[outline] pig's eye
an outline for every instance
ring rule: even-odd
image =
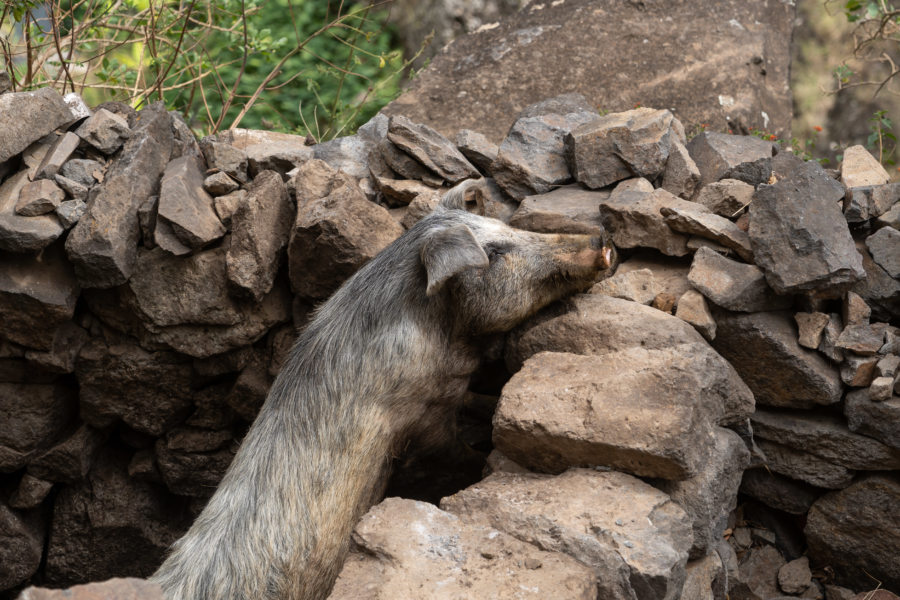
[[[505,247],[493,245],[487,245],[484,249],[488,257],[489,261],[493,262],[497,258],[502,255],[507,253],[509,249]]]

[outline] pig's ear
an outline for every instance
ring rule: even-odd
[[[469,268],[485,267],[489,265],[488,257],[477,241],[471,230],[465,224],[459,224],[434,232],[426,241],[421,250],[420,256],[427,273],[427,284],[426,295],[430,297],[438,293],[449,278]]]
[[[483,183],[483,179],[478,179],[468,179],[448,190],[442,197],[440,202],[440,206],[451,209],[466,210],[467,204],[467,200],[477,204],[477,188]]]

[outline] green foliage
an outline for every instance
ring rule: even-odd
[[[867,146],[870,150],[878,152],[878,157],[879,161],[886,165],[894,165],[895,161],[892,157],[896,149],[896,145],[897,141],[896,137],[892,132],[892,123],[885,110],[880,110],[875,112],[869,121],[869,125],[870,133],[867,139]]]

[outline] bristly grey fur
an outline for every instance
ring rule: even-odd
[[[172,600],[206,600],[319,599],[327,596],[342,565],[354,523],[382,495],[391,456],[411,437],[441,439],[445,434],[479,360],[479,338],[507,330],[553,300],[588,286],[604,266],[599,239],[582,236],[544,235],[514,230],[499,222],[462,211],[466,191],[478,182],[465,182],[447,193],[442,206],[408,231],[354,275],[318,311],[298,339],[221,484],[197,520],[152,578]]]

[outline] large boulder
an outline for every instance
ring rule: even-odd
[[[73,115],[63,99],[56,90],[49,86],[30,92],[7,93],[0,95],[0,165],[26,149],[30,144],[73,120]]]

